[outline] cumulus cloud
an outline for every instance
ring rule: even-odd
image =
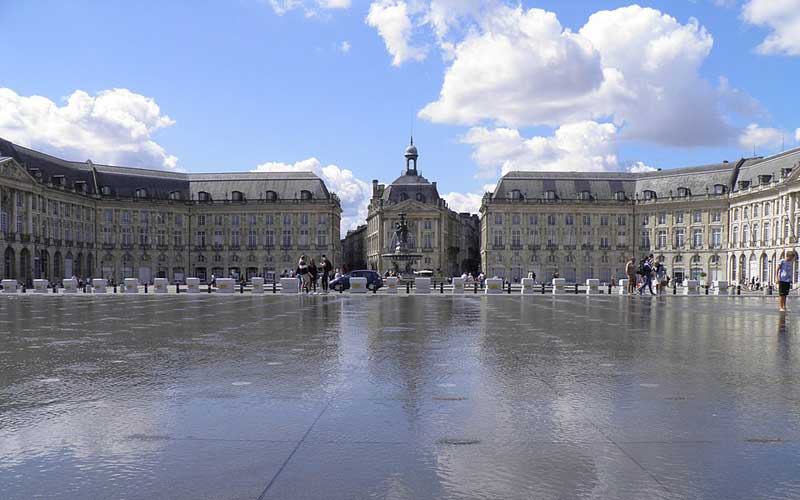
[[[631,173],[643,173],[655,171],[658,169],[649,166],[640,161],[638,161],[629,166],[628,166],[626,170]]]
[[[343,235],[348,229],[353,229],[366,220],[368,203],[372,193],[370,184],[357,178],[351,170],[342,168],[332,164],[325,166],[316,158],[312,157],[295,163],[267,162],[259,165],[252,171],[257,172],[274,172],[309,171],[314,173],[323,179],[329,191],[336,193],[341,202],[343,211],[341,225],[341,231]]]
[[[412,46],[411,39],[413,29],[409,4],[400,0],[382,0],[371,3],[366,20],[367,25],[375,28],[383,39],[387,50],[393,57],[392,65],[399,66],[404,62],[410,60],[420,61],[425,59],[428,48],[423,46]]]
[[[748,23],[766,28],[771,31],[767,36],[756,48],[757,52],[763,54],[782,54],[794,56],[800,55],[800,0],[750,0],[742,7],[742,18]]]
[[[348,9],[351,5],[351,0],[269,0],[269,3],[276,14],[283,15],[292,10],[302,9],[307,17],[314,17],[322,11],[337,9]]]
[[[442,198],[448,203],[449,208],[457,212],[479,213],[479,211],[483,195],[476,193],[467,193],[451,192],[442,195]]]
[[[581,121],[612,121],[622,137],[671,146],[720,145],[735,137],[735,130],[729,123],[726,112],[751,113],[757,104],[724,80],[716,87],[700,76],[699,70],[713,46],[713,38],[694,18],[684,23],[657,10],[635,5],[614,10],[595,12],[577,33],[564,28],[553,12],[498,4],[488,10],[483,10],[463,39],[452,46],[452,62],[445,72],[439,98],[425,106],[418,115],[432,122],[475,126],[488,123],[502,127],[543,126],[557,127],[563,124]]]
[[[80,161],[91,158],[94,162],[169,170],[177,167],[177,157],[169,154],[152,137],[157,130],[173,125],[174,121],[162,113],[155,100],[125,89],[104,90],[93,96],[78,89],[60,105],[45,97],[39,96],[22,96],[8,88],[0,88],[0,136],[18,144],[69,159]]]
[[[762,127],[756,124],[750,124],[742,133],[739,138],[739,146],[749,151],[753,147],[760,148],[758,147],[775,148],[781,145],[787,133],[784,131],[776,128]]]
[[[496,176],[499,168],[501,174],[517,170],[544,171],[609,171],[618,170],[620,166],[616,151],[617,147],[617,130],[613,124],[586,121],[562,125],[551,137],[538,136],[525,139],[517,129],[503,128],[490,129],[482,127],[472,127],[460,141],[474,147],[472,157],[479,166],[478,178],[491,178]]]
[[[797,128],[795,132],[795,141],[800,142],[800,128]]]

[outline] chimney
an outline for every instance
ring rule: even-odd
[[[378,181],[377,179],[373,179],[372,182],[372,194],[373,198],[377,197],[378,195]]]

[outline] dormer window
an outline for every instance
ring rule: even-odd
[[[786,168],[782,168],[781,171],[782,178],[786,178],[791,174],[792,170],[791,166]]]
[[[212,200],[210,193],[204,191],[200,191],[199,193],[198,191],[198,201],[203,202],[211,202]]]
[[[549,201],[553,201],[556,200],[556,192],[553,190],[549,190],[544,192],[544,199]]]
[[[614,199],[617,201],[625,201],[627,197],[624,191],[618,191],[614,193]]]
[[[714,187],[713,193],[716,195],[721,195],[725,194],[726,190],[726,186],[722,184],[715,184]]]
[[[169,199],[174,201],[181,200],[182,198],[181,192],[179,191],[173,191],[169,193]]]
[[[425,203],[426,199],[424,195],[421,193],[416,193],[416,201],[423,203]]]
[[[232,201],[240,202],[245,201],[245,199],[244,194],[240,191],[232,191],[231,196]]]
[[[76,192],[81,193],[85,193],[86,191],[87,183],[84,181],[76,181],[74,184],[74,188]]]
[[[147,198],[147,193],[146,189],[142,188],[139,188],[135,190],[135,197],[138,198]]]
[[[278,197],[277,192],[273,191],[269,190],[271,191],[266,191],[265,195],[266,201],[270,202],[274,202],[278,200]]]
[[[512,200],[523,200],[523,196],[520,190],[516,189],[513,189],[510,194]]]
[[[650,190],[646,190],[643,192],[643,196],[645,200],[654,200],[657,198],[656,193],[655,191]],[[679,192],[680,190],[682,188],[679,188]]]
[[[55,175],[51,177],[51,183],[55,186],[64,186],[65,177],[62,175]]]
[[[305,201],[312,200],[313,196],[311,192],[311,191],[306,190],[302,190],[300,194],[300,198]]]
[[[404,201],[409,199],[407,198],[409,198],[407,193],[401,193],[400,196],[400,201]]]
[[[691,196],[691,192],[689,188],[683,187],[679,187],[677,190],[677,197],[682,198],[683,198]]]
[[[100,191],[102,196],[111,196],[112,194],[112,190],[110,186],[106,185],[105,185],[101,187]]]
[[[592,199],[590,191],[584,190],[585,191],[581,191],[578,195],[578,199],[584,201],[588,201]]]
[[[761,184],[768,184],[770,183],[772,179],[772,175],[759,175],[758,177],[760,185]]]
[[[742,181],[738,181],[738,185],[740,190],[748,189],[750,186],[750,181],[744,180],[740,180]]]

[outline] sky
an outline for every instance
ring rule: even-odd
[[[133,3],[121,0],[0,0],[0,137],[71,160],[193,172],[312,170],[343,200],[343,231],[364,222],[372,178],[390,184],[404,169],[403,153],[412,132],[420,153],[419,170],[437,185],[452,209],[477,212],[481,197],[506,172],[514,170],[635,171],[712,163],[755,155],[761,156],[800,146],[800,122],[795,89],[800,78],[800,0],[678,0],[631,3],[614,1],[396,0],[141,0]]]

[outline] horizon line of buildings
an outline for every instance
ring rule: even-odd
[[[319,177],[309,172],[186,174],[67,161],[0,139],[0,251],[4,251],[0,275],[29,283],[33,278],[102,277],[118,281],[125,277],[137,277],[146,282],[161,276],[178,282],[189,276],[263,276],[269,279],[293,270],[300,254],[316,257],[326,254],[338,267],[374,269],[382,273],[393,269],[394,229],[402,214],[408,224],[408,249],[419,256],[410,266],[445,276],[482,272],[515,282],[531,273],[544,280],[556,272],[573,283],[594,277],[606,281],[623,278],[626,260],[651,253],[664,263],[673,279],[772,281],[776,264],[786,250],[796,248],[800,228],[800,147],[767,157],[743,158],[737,161],[640,173],[513,171],[502,176],[493,192],[484,194],[479,215],[453,212],[439,195],[437,184],[423,177],[418,168],[418,151],[412,140],[405,152],[406,171],[388,186],[373,180],[366,222],[340,240],[341,202]]]

